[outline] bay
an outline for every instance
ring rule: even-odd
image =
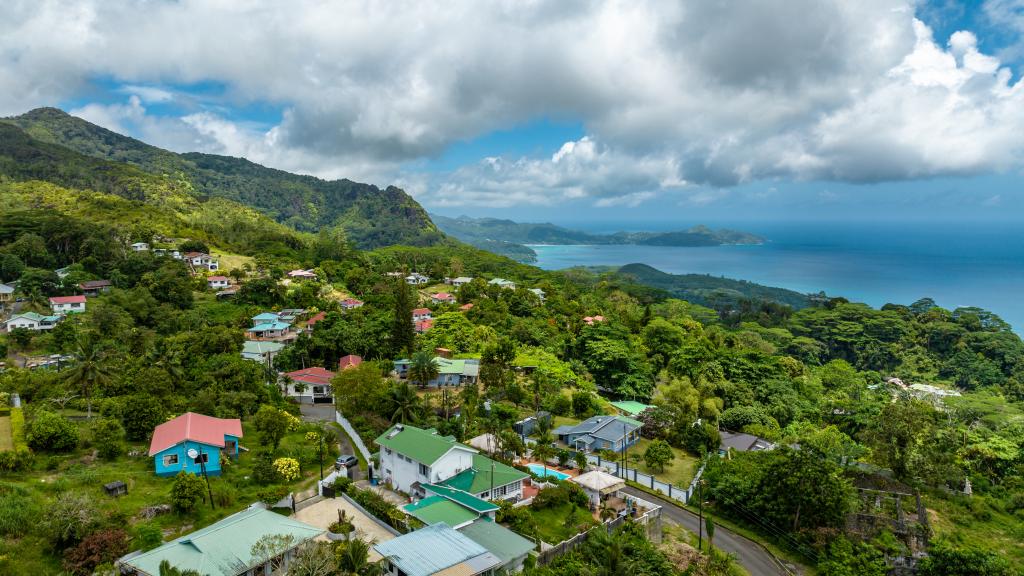
[[[546,269],[559,269],[576,266],[646,264],[671,274],[698,273],[738,279],[810,293],[821,291],[878,307],[886,303],[908,304],[927,295],[946,308],[976,306],[993,311],[1020,331],[1024,321],[1024,227],[1014,223],[926,223],[836,222],[746,223],[728,225],[766,238],[763,245],[704,247],[655,247],[630,245],[602,246],[567,246],[531,245],[538,257],[536,265]],[[671,224],[659,223],[648,228],[632,223],[623,226],[605,225],[610,229],[663,229]]]

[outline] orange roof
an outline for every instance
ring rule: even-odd
[[[66,296],[50,297],[48,301],[52,304],[61,304],[82,303],[86,303],[86,297],[83,295],[78,295],[74,296]]]
[[[222,419],[194,413],[188,412],[180,416],[157,426],[154,430],[148,455],[152,456],[164,450],[187,440],[214,446],[223,447],[225,441],[224,436],[229,435],[242,438],[242,428],[240,419]]]
[[[330,380],[335,376],[335,373],[320,367],[312,367],[287,373],[286,375],[295,381],[316,385],[330,384]]]
[[[463,311],[467,311],[473,308],[475,304],[471,303],[468,303],[461,306],[460,305],[460,310]]]
[[[450,294],[441,292],[443,293],[437,293],[430,296],[434,299],[441,300],[446,300],[455,298]]]
[[[362,357],[357,355],[346,355],[339,360],[339,370],[344,370],[348,368],[352,368],[360,365],[363,361]]]

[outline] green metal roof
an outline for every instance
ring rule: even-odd
[[[473,452],[477,450],[456,442],[453,438],[440,436],[436,432],[422,429],[407,425],[395,425],[375,440],[376,444],[404,455],[422,464],[431,465],[453,448],[458,447]],[[397,429],[402,426],[401,430]]]
[[[406,505],[403,509],[426,524],[431,525],[442,522],[454,528],[473,521],[478,518],[478,514],[455,502],[441,496],[431,496],[418,502]]]
[[[479,454],[474,454],[473,461],[473,467],[462,472],[442,482],[441,485],[453,488],[474,494],[478,494],[490,490],[492,486],[497,487],[527,478],[528,474]],[[491,475],[491,465],[493,461],[494,477],[492,484]]]
[[[477,497],[467,492],[442,485],[434,484],[422,484],[423,488],[439,496],[452,501],[477,513],[485,513],[499,509],[497,505]]]
[[[535,548],[535,544],[529,540],[510,530],[496,523],[481,519],[459,529],[461,533],[482,546],[500,559],[503,564],[525,555]]]
[[[620,401],[611,403],[615,408],[628,414],[634,416],[639,414],[645,410],[652,407],[651,406],[640,402],[632,401]]]
[[[286,346],[282,343],[276,342],[254,341],[244,341],[242,353],[245,354],[260,354],[266,352],[277,352],[281,350]]]
[[[293,537],[295,546],[323,534],[324,530],[264,509],[254,508],[239,512],[211,525],[181,537],[154,549],[122,561],[143,574],[153,576],[158,576],[160,561],[167,560],[173,566],[181,570],[192,569],[206,576],[236,576],[262,561],[252,556],[251,548],[261,538],[268,535],[284,535]]]
[[[643,423],[635,419],[619,415],[615,417],[618,421],[625,422],[636,427],[642,427]]]

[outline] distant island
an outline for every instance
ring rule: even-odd
[[[618,232],[611,234],[593,234],[546,223],[518,223],[507,219],[460,217],[451,218],[431,213],[431,218],[435,225],[445,233],[471,245],[524,262],[536,262],[536,253],[527,245],[534,244],[567,245],[635,245],[693,247],[760,244],[764,242],[763,238],[750,233],[725,229],[714,230],[705,226],[696,226],[687,230],[666,232]]]

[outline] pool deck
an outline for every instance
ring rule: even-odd
[[[577,476],[582,472],[573,468],[566,468],[555,465],[548,464],[547,467],[549,474],[553,471],[565,474],[567,478]],[[541,467],[545,465],[541,462],[532,460],[524,459],[520,461],[521,465],[529,467],[532,464]]]

